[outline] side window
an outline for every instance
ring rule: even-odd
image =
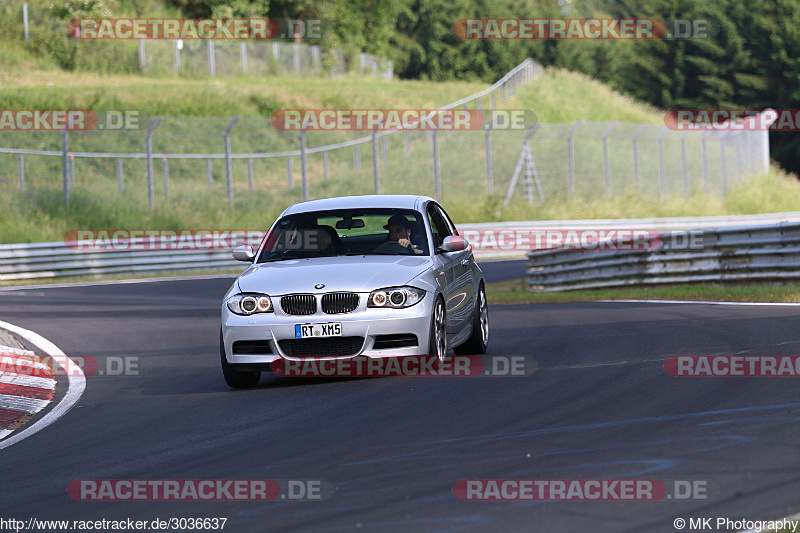
[[[441,214],[450,231],[450,235],[458,235],[457,229],[454,224],[450,218],[446,213],[441,206],[436,206],[436,210]]]
[[[437,248],[442,245],[444,238],[453,234],[440,209],[439,209],[433,204],[429,204],[427,211],[428,216],[432,231],[433,232],[434,244]]]

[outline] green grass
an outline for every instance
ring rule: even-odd
[[[554,293],[535,293],[527,290],[527,280],[523,278],[515,280],[486,284],[487,301],[491,304],[548,303],[576,302],[606,300],[680,300],[703,301],[760,302],[800,302],[800,283],[751,285],[711,284],[680,285],[634,288],[613,288],[569,291]]]

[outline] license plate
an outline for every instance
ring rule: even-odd
[[[341,323],[326,323],[322,324],[295,324],[295,338],[315,338],[341,336],[342,332]]]

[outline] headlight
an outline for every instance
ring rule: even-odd
[[[368,298],[368,307],[379,308],[405,308],[413,306],[423,299],[426,291],[412,287],[392,287],[373,291]]]
[[[255,313],[269,313],[274,311],[270,297],[266,295],[256,294],[236,294],[228,299],[226,303],[229,309],[234,313],[240,315],[251,315]]]

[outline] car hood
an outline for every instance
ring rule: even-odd
[[[276,295],[302,293],[347,291],[358,292],[369,292],[378,288],[404,285],[433,265],[432,257],[386,256],[341,256],[268,262],[254,265],[240,276],[238,282],[241,292],[254,292]],[[315,289],[315,284],[325,284],[323,289]]]

